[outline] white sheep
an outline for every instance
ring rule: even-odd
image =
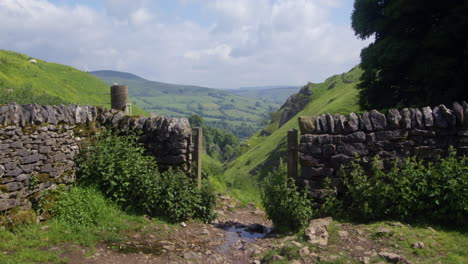
[[[35,59],[31,59],[30,58],[29,63],[33,64],[37,64],[37,61]]]

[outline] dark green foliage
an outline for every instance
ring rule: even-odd
[[[144,148],[136,143],[138,138],[135,136],[119,136],[109,133],[105,133],[99,140],[97,144],[91,147],[85,155],[80,163],[81,181],[88,184],[96,184],[103,193],[125,209],[136,209],[139,211],[144,211],[149,210],[152,206],[149,198],[148,200],[146,191],[156,188],[155,181],[160,178],[160,174],[157,169],[156,163],[152,157],[144,155]]]
[[[205,187],[201,190],[198,189],[195,180],[179,170],[170,170],[160,173],[153,157],[144,155],[144,147],[137,143],[137,137],[133,135],[125,136],[119,136],[109,133],[105,133],[96,144],[91,147],[83,156],[80,164],[81,182],[85,184],[97,185],[104,194],[124,209],[128,211],[163,217],[172,222],[182,221],[192,217],[199,218],[203,221],[209,221],[213,219],[214,199],[214,194],[210,193],[209,187]]]
[[[341,198],[344,205],[343,209],[347,211],[352,216],[362,220],[393,219],[398,219],[406,221],[417,220],[455,225],[465,224],[468,219],[468,159],[457,157],[453,151],[449,156],[436,163],[429,163],[425,165],[423,161],[412,158],[406,159],[401,166],[394,165],[390,170],[384,171],[380,168],[374,167],[368,171],[356,163],[352,163],[352,170],[348,177],[344,177],[345,195]]]
[[[264,185],[264,190],[262,198],[268,217],[274,222],[275,229],[284,230],[291,230],[296,231],[302,227],[306,226],[312,217],[313,211],[312,207],[313,207],[312,201],[308,198],[305,190],[300,191],[295,184],[293,179],[287,177],[286,167],[281,161],[279,168],[268,176],[265,180]]]
[[[12,103],[23,104],[30,104],[49,105],[53,105],[66,104],[68,103],[59,97],[53,96],[43,93],[34,93],[33,89],[32,89],[31,85],[27,85],[26,87],[22,88],[4,88],[0,87],[0,104],[8,104]]]
[[[196,127],[200,127],[202,126],[204,122],[203,118],[199,115],[197,114],[193,114],[188,118],[191,126],[192,128]]]
[[[352,26],[357,36],[363,39],[374,37],[375,41],[361,52],[361,67],[364,71],[359,85],[361,106],[366,109],[375,108],[386,108],[398,106],[415,106],[436,105],[442,103],[450,103],[468,98],[468,90],[466,86],[468,79],[468,37],[467,33],[468,25],[468,2],[463,0],[443,1],[432,0],[428,1],[418,0],[412,1],[390,0],[355,0],[352,18]]]
[[[208,155],[221,161],[228,161],[233,159],[240,154],[241,149],[241,145],[240,141],[234,134],[227,132],[220,128],[213,128],[204,124],[204,120],[200,115],[194,114],[188,118],[191,125],[191,127],[203,127],[203,141],[204,149]]]
[[[172,222],[180,222],[192,217],[208,222],[214,219],[215,215],[213,210],[215,206],[216,197],[207,182],[205,182],[201,190],[198,189],[194,180],[181,171],[175,171],[169,170],[169,171],[162,173],[158,184],[157,191],[149,194],[152,201],[154,201],[154,207],[156,215],[163,217]]]
[[[204,144],[206,153],[214,158],[218,156],[220,161],[227,161],[233,159],[240,154],[241,148],[241,144],[239,139],[231,133],[227,133],[222,129],[205,126],[203,127],[204,139]]]

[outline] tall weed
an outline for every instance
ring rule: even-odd
[[[313,206],[312,201],[308,198],[305,190],[300,191],[296,185],[294,179],[287,177],[286,167],[283,162],[280,162],[279,168],[265,178],[264,189],[262,197],[263,203],[265,207],[267,215],[273,222],[275,229],[282,231],[290,230],[295,231],[307,225],[313,214]]]
[[[436,162],[425,163],[413,157],[405,159],[401,165],[395,164],[387,171],[375,166],[369,172],[356,162],[351,165],[351,171],[348,175],[344,174],[344,195],[341,199],[344,205],[343,209],[356,218],[363,220],[373,220],[390,218],[408,221],[413,220],[421,220],[440,223],[460,225],[466,223],[468,216],[468,159],[464,157],[457,157],[453,149],[448,156]]]
[[[138,143],[136,135],[120,136],[107,132],[84,154],[80,163],[81,181],[86,184],[96,185],[108,197],[127,211],[163,217],[172,222],[177,222],[195,217],[207,222],[212,220],[214,216],[214,195],[209,186],[199,190],[193,177],[189,177],[183,172],[179,170],[169,170],[161,173],[153,157],[146,155],[144,147]]]

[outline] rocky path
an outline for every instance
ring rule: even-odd
[[[265,213],[253,204],[243,207],[239,203],[227,196],[219,195],[217,211],[218,217],[214,223],[208,224],[192,221],[174,226],[151,223],[146,225],[137,232],[130,234],[127,242],[119,242],[104,244],[100,244],[93,250],[82,248],[76,248],[63,255],[72,263],[103,264],[138,263],[171,263],[175,264],[196,263],[206,263],[210,264],[225,263],[250,263],[254,264],[267,263],[366,263],[414,263],[403,256],[409,252],[399,249],[399,243],[408,244],[411,238],[398,232],[411,229],[411,227],[398,223],[384,223],[379,226],[369,226],[335,223],[329,218],[313,220],[303,235],[278,236],[271,233],[271,222],[266,219]],[[414,250],[423,249],[425,243],[419,242],[414,245]],[[415,263],[427,263],[423,260]]]
[[[266,219],[264,212],[252,204],[242,208],[239,203],[227,196],[220,196],[216,211],[218,216],[214,223],[208,224],[192,221],[175,226],[163,225],[147,225],[139,232],[131,235],[128,243],[99,244],[91,255],[85,249],[75,250],[65,255],[71,263],[86,263],[90,264],[99,263],[175,263],[261,263],[257,258],[268,246],[273,238],[265,238],[271,227],[271,222]]]

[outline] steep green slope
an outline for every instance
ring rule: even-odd
[[[307,85],[312,91],[309,102],[304,109],[279,128],[279,119],[277,119],[263,129],[268,130],[272,133],[268,136],[262,136],[263,132],[259,132],[248,140],[249,150],[228,165],[228,169],[225,171],[224,178],[227,185],[235,196],[245,202],[260,202],[260,192],[259,185],[261,171],[265,172],[273,170],[277,165],[280,158],[286,159],[286,139],[287,131],[293,128],[298,129],[298,116],[316,115],[324,113],[335,113],[346,114],[353,111],[355,112],[359,111],[359,107],[357,103],[357,91],[355,87],[362,72],[360,68],[356,67],[347,73],[330,77],[324,83]],[[275,115],[280,115],[282,110]]]
[[[272,103],[277,104],[278,106],[285,102],[288,97],[292,94],[297,92],[301,87],[291,86],[269,86],[267,87],[248,87],[236,89],[232,89],[226,90],[232,93],[240,96],[247,97]]]
[[[155,112],[159,114],[177,117],[187,117],[193,114],[197,114],[203,117],[207,125],[215,127],[220,127],[229,131],[240,137],[247,137],[262,127],[264,120],[269,118],[268,113],[278,109],[280,105],[273,103],[239,96],[223,90],[214,89],[196,86],[171,84],[146,80],[133,74],[113,71],[96,71],[90,73],[109,84],[118,83],[128,85],[130,98],[140,107],[149,112]]]
[[[0,50],[0,87],[13,89],[18,88],[29,88],[35,93],[56,96],[67,102],[78,104],[95,105],[110,107],[110,89],[108,85],[91,74],[78,70],[72,67],[54,63],[50,63],[39,59],[33,58],[38,62],[35,64],[29,63],[30,57],[26,55],[10,51]],[[145,112],[137,107],[133,107],[134,114],[144,114]]]

